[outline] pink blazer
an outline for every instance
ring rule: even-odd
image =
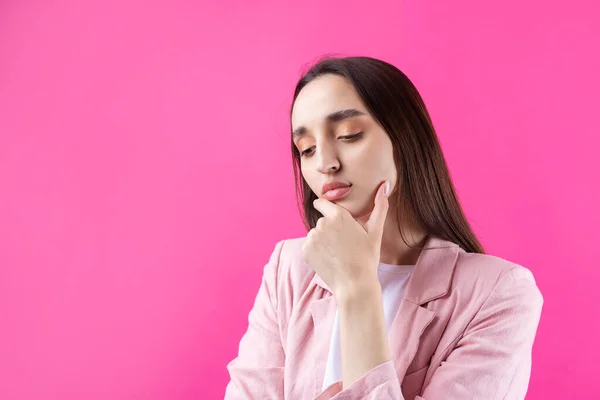
[[[227,366],[230,376],[224,399],[376,399],[465,400],[524,399],[530,377],[532,347],[540,318],[543,299],[531,272],[523,267],[490,255],[467,253],[454,243],[430,236],[416,264],[399,310],[389,333],[391,360],[374,368],[349,387],[342,390],[340,381],[321,391],[336,308],[335,299],[327,286],[303,260],[301,249],[304,237],[279,241],[264,269],[262,282],[249,316],[249,327],[239,343],[239,354]]]

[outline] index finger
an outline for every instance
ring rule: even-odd
[[[347,210],[340,206],[326,199],[322,198],[318,198],[313,201],[313,207],[322,213],[326,217],[332,217],[341,212],[342,213],[347,212]]]

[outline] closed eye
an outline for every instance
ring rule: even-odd
[[[359,133],[349,135],[341,136],[338,139],[344,140],[350,142],[351,142],[358,139],[362,136],[364,132],[357,132]],[[302,157],[308,156],[314,149],[315,145],[301,152],[300,155]]]
[[[358,137],[362,136],[363,132],[360,132],[355,134],[343,136],[338,137],[341,139],[348,139],[350,140],[360,138]]]
[[[307,156],[314,148],[314,146],[311,147],[305,150],[300,153],[300,156],[303,157]]]

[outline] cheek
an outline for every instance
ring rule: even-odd
[[[387,142],[382,144],[381,144],[377,151],[371,154],[371,160],[370,160],[373,171],[383,178],[388,178],[396,177],[396,168],[393,149],[392,144]]]
[[[353,171],[352,178],[355,179],[355,183],[360,184],[361,192],[365,191],[366,195],[369,196],[377,190],[377,182],[389,179],[392,186],[392,190],[395,189],[398,177],[396,166],[393,158],[393,154],[387,155],[378,154],[372,157],[366,157],[355,163],[359,167]]]
[[[381,151],[381,149],[369,149],[371,150],[356,155],[350,162],[359,174],[369,179],[388,179],[396,176],[396,166],[391,152],[385,151]]]
[[[315,173],[315,172],[308,168],[301,167],[301,171],[302,175],[303,178],[314,193],[317,195],[318,191],[316,191],[316,186],[318,183],[318,178]]]

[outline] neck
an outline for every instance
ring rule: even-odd
[[[380,262],[393,265],[415,265],[420,254],[420,249],[414,249],[410,246],[422,247],[427,239],[428,235],[421,229],[410,227],[407,223],[399,224],[397,219],[398,215],[396,211],[390,207],[385,221],[380,252]],[[370,215],[370,214],[356,220],[364,227]],[[408,244],[403,241],[400,228],[404,234],[404,237]]]

